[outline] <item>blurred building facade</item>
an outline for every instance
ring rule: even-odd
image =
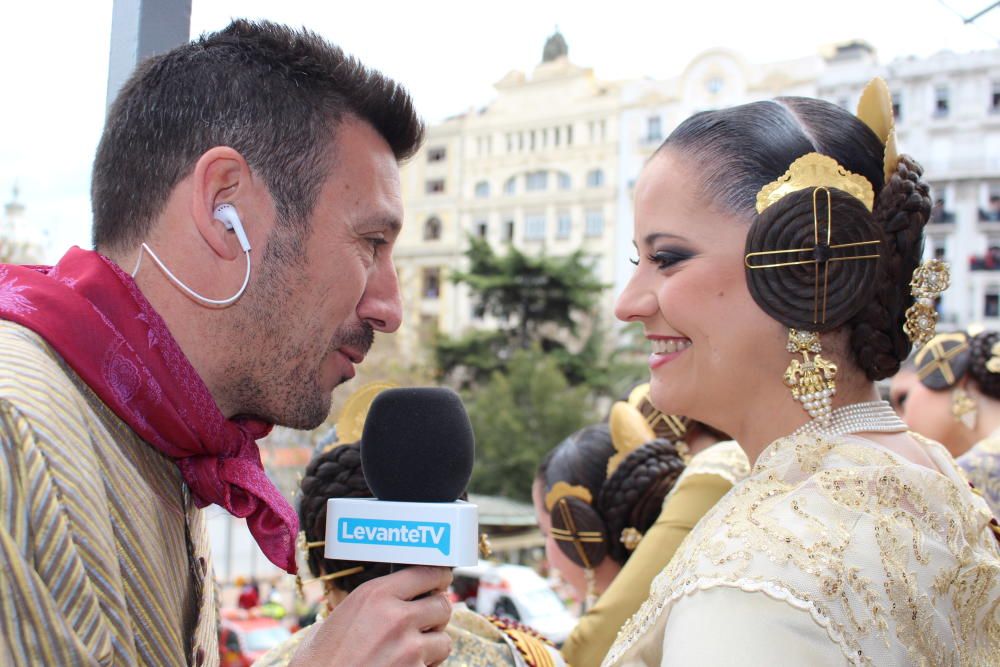
[[[874,75],[886,78],[892,91],[901,148],[923,162],[937,202],[927,236],[926,255],[942,257],[953,265],[953,286],[941,303],[943,319],[956,325],[982,321],[988,326],[1000,326],[1000,50],[905,59],[879,64],[873,47],[861,42],[843,44],[808,57],[757,65],[724,48],[699,53],[678,76],[664,80],[603,81],[590,69],[573,64],[565,39],[557,32],[546,42],[542,60],[530,75],[513,70],[495,84],[497,96],[489,105],[430,126],[423,149],[401,170],[406,223],[395,253],[407,317],[397,339],[404,354],[419,349],[435,330],[451,335],[494,324],[476,313],[466,290],[447,281],[448,271],[464,266],[468,235],[484,237],[500,252],[509,244],[529,253],[567,254],[580,247],[594,259],[599,278],[610,286],[599,307],[604,322],[612,321],[612,303],[631,275],[633,190],[643,165],[674,127],[695,112],[786,95],[818,96],[853,110],[863,87]]]
[[[10,200],[4,205],[2,218],[0,218],[0,263],[33,264],[41,263],[46,253],[47,241],[41,230],[33,224],[26,214],[26,207],[19,199],[19,190],[16,185],[12,188]]]
[[[818,86],[818,95],[853,110],[863,87],[874,75],[885,78],[891,89],[901,152],[913,155],[924,167],[935,204],[926,232],[925,256],[945,259],[951,266],[952,286],[942,297],[939,307],[944,322],[954,327],[981,324],[991,328],[1000,328],[1000,50],[957,54],[948,52],[921,59],[907,58],[880,65],[872,49],[861,43],[842,48],[824,70]]]

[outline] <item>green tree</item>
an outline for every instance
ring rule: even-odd
[[[537,465],[545,454],[567,436],[586,425],[597,421],[586,387],[572,387],[562,373],[556,360],[536,345],[513,353],[506,372],[495,371],[488,382],[466,395],[466,403],[476,436],[477,458],[470,487],[476,493],[500,495],[530,502],[532,482]]]
[[[594,274],[592,263],[582,251],[578,250],[565,257],[528,256],[512,246],[505,255],[498,255],[484,239],[470,238],[470,246],[466,254],[470,264],[468,270],[452,272],[451,278],[454,282],[468,284],[477,309],[495,317],[502,324],[493,332],[474,332],[458,338],[441,337],[435,342],[434,357],[440,373],[447,376],[460,367],[465,371],[459,382],[464,386],[485,381],[494,371],[505,368],[515,350],[524,350],[537,343],[548,353],[566,349],[565,339],[575,337],[578,332],[578,319],[592,311],[606,285],[602,284]],[[571,383],[576,384],[578,374],[574,370]],[[569,352],[557,357],[565,361]]]

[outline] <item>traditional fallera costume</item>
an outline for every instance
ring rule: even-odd
[[[842,325],[859,302],[865,303],[880,249],[878,235],[861,224],[845,230],[831,212],[830,188],[851,195],[872,211],[872,184],[818,154],[807,154],[758,195],[758,213],[793,191],[812,188],[813,229],[762,229],[757,218],[748,235],[746,261],[749,290],[763,310],[790,328],[788,350],[803,357],[789,365],[784,382],[813,419],[794,433],[773,442],[760,454],[747,479],[737,484],[693,530],[653,585],[649,599],[623,628],[604,666],[731,665],[989,665],[1000,659],[1000,551],[996,526],[985,503],[974,493],[948,452],[939,444],[913,436],[934,468],[918,465],[856,433],[906,433],[906,426],[884,401],[832,407],[838,368],[821,356],[819,334]],[[935,261],[918,268],[911,284],[915,303],[906,313],[906,333],[919,344],[932,338],[936,317],[932,300],[947,284],[946,266]],[[885,83],[877,80],[864,92],[858,114],[886,144],[886,175],[894,173],[897,160],[889,98]],[[796,295],[767,272],[792,267],[814,272]],[[830,272],[832,262],[850,262],[857,270]]]
[[[738,482],[747,476],[750,467],[745,454],[735,442],[724,440],[686,458],[686,466],[665,498],[659,515],[654,524],[647,530],[618,574],[592,607],[584,614],[562,648],[562,653],[573,667],[598,667],[612,645],[621,626],[636,613],[647,597],[653,580],[671,560],[678,547],[698,521]],[[687,421],[679,417],[666,415],[648,406],[649,384],[645,384],[633,391],[628,402],[639,408],[654,430],[661,424],[671,430],[663,434],[677,442],[684,436]]]
[[[201,508],[213,502],[246,519],[264,553],[277,564],[294,572],[295,513],[264,474],[255,440],[269,431],[267,423],[227,420],[157,314],[129,276],[100,254],[73,248],[55,267],[0,266],[0,498],[0,663],[7,665],[218,665],[217,613],[209,547]]]

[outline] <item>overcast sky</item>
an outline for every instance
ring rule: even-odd
[[[469,1],[322,2],[315,0],[193,0],[191,35],[223,27],[231,17],[265,18],[313,29],[409,87],[422,114],[431,122],[491,101],[494,83],[512,69],[530,70],[540,60],[544,41],[557,25],[569,44],[570,58],[606,79],[674,77],[696,54],[718,45],[733,49],[754,63],[809,56],[826,44],[860,38],[875,45],[883,62],[909,55],[925,56],[941,50],[966,51],[996,48],[1000,34],[1000,8],[967,27],[958,16],[969,16],[993,3],[988,0],[940,0],[740,1],[694,2],[613,0],[607,2],[516,0],[489,3]],[[104,117],[113,0],[58,0],[46,2],[6,1],[0,12],[0,202],[7,202],[16,181],[31,221],[51,231],[54,261],[71,243],[89,247],[89,172]]]

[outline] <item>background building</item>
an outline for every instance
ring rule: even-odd
[[[993,328],[1000,327],[1000,50],[958,54],[947,52],[922,59],[907,58],[880,65],[871,46],[856,43],[842,48],[829,60],[819,80],[818,95],[853,110],[864,86],[874,75],[885,78],[891,89],[901,151],[915,156],[924,167],[935,203],[931,221],[926,228],[925,256],[948,260],[952,274],[951,288],[942,296],[940,307],[943,321],[962,327],[974,323]]]
[[[937,203],[927,231],[926,253],[952,263],[953,286],[940,302],[944,321],[959,325],[977,322],[1000,327],[1000,50],[903,59],[880,65],[873,47],[863,42],[844,43],[808,57],[757,65],[724,48],[699,53],[678,76],[664,80],[601,81],[592,70],[572,64],[565,39],[557,32],[545,44],[542,61],[530,75],[511,71],[496,84],[497,97],[488,106],[459,115],[431,127],[423,150],[402,171],[407,225],[395,251],[408,318],[398,340],[406,351],[415,352],[434,330],[453,335],[492,324],[475,312],[464,288],[447,281],[448,270],[463,266],[467,234],[486,238],[496,247],[511,243],[524,251],[562,255],[581,247],[594,258],[599,278],[609,286],[598,311],[610,322],[614,294],[620,292],[631,273],[633,189],[643,164],[675,126],[692,113],[786,95],[819,96],[853,111],[865,84],[874,76],[885,77],[892,92],[901,149],[922,161]]]
[[[0,220],[0,263],[35,264],[42,262],[48,245],[46,236],[37,226],[33,225],[26,215],[26,206],[19,201],[19,190],[16,185],[12,187],[11,200],[4,205],[3,216]]]

